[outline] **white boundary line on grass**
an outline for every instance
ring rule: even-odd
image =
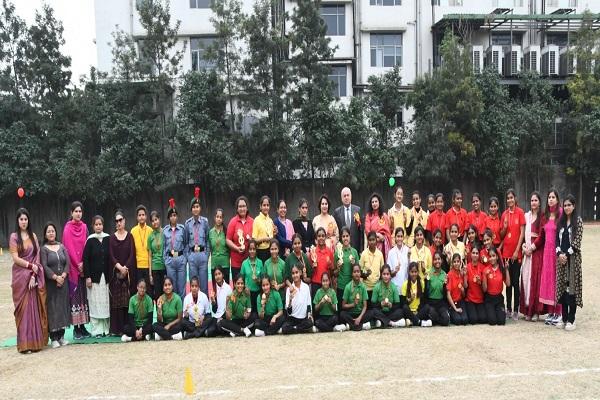
[[[400,383],[439,383],[456,381],[477,380],[496,380],[511,377],[531,377],[560,376],[580,374],[596,374],[600,373],[600,367],[595,367],[591,368],[579,368],[563,370],[551,370],[527,372],[513,372],[490,374],[458,375],[452,376],[437,376],[388,380],[373,380],[362,382],[344,381],[340,381],[330,384],[292,385],[278,385],[270,387],[262,387],[250,390],[250,392],[269,392],[278,391],[282,392],[295,390],[308,389],[323,389],[327,388],[331,389],[334,385],[339,387],[360,386],[366,385],[371,386],[378,386],[386,384],[394,385]],[[181,393],[160,393],[137,395],[100,395],[77,397],[61,397],[62,400],[115,400],[138,399],[161,399],[194,398],[209,396],[221,396],[239,394],[244,392],[240,390],[230,390],[210,390],[197,392],[191,397]],[[32,398],[28,400],[42,400],[41,398]],[[46,397],[43,400],[53,400]]]

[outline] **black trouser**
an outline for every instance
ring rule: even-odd
[[[450,319],[453,325],[467,325],[469,321],[468,317],[468,313],[465,301],[461,299],[459,302],[455,303],[456,307],[462,309],[462,312],[460,313],[456,311],[451,306],[449,309]]]
[[[217,322],[217,318],[212,317],[214,318],[211,318],[205,331],[205,336],[210,337],[216,337],[216,336],[225,334],[226,333],[219,328],[218,329]]]
[[[240,336],[245,335],[244,328],[249,328],[249,329],[253,327],[255,322],[256,316],[254,313],[251,313],[248,319],[236,319],[228,320],[224,318],[218,322],[218,327],[222,330],[228,332],[233,333]]]
[[[312,321],[307,317],[303,319],[296,318],[291,316],[288,316],[282,326],[282,333],[285,334],[306,333],[310,331],[313,326]]]
[[[206,316],[198,327],[194,322],[189,321],[189,319],[184,319],[181,323],[181,329],[185,334],[184,338],[193,338],[191,337],[199,338],[203,336],[206,336],[206,332],[208,328],[212,325],[212,316]]]
[[[263,263],[263,264],[271,257],[270,254],[270,249],[268,248],[266,249],[258,249],[256,250],[256,254],[257,258],[261,260]]]
[[[263,319],[257,318],[254,326],[255,330],[258,329],[263,331],[267,335],[272,335],[276,334],[283,325],[285,321],[285,317],[283,313],[282,315],[277,318],[274,324],[271,324],[271,319],[272,321],[273,316],[265,315]]]
[[[404,314],[402,308],[398,308],[385,311],[380,308],[372,308],[373,314],[373,319],[381,321],[383,327],[389,326],[391,321],[397,321],[404,318]]]
[[[338,308],[337,313],[338,317],[341,315],[342,309],[343,296],[344,288],[341,288],[340,290],[339,286],[336,292],[338,303]]]
[[[260,293],[260,291],[251,291],[250,294],[251,300],[251,306],[252,312],[256,314],[258,313],[257,298]]]
[[[447,326],[449,325],[449,317],[447,299],[440,299],[438,300],[429,300],[427,306],[429,309],[429,315],[430,319],[434,325]]]
[[[162,322],[155,322],[152,326],[153,331],[157,334],[164,340],[171,340],[173,335],[181,332],[181,323],[177,323],[172,325],[169,329],[165,329],[166,323]]]
[[[574,294],[570,294],[565,291],[560,298],[559,301],[562,306],[562,319],[564,323],[568,322],[573,323],[575,322],[576,308],[577,307],[576,302],[576,298]]]
[[[319,315],[315,320],[315,326],[322,332],[332,332],[334,327],[338,324],[338,318],[336,314],[329,316],[323,316]]]
[[[373,310],[367,309],[361,320],[357,326],[353,320],[358,317],[361,313],[354,314],[348,311],[342,311],[340,315],[340,319],[342,323],[345,323],[349,325],[351,330],[359,331],[362,330],[362,325],[365,323],[370,323],[371,319],[373,319]]]
[[[164,270],[160,270],[152,271],[153,283],[152,289],[152,293],[151,297],[156,301],[163,293],[163,289],[164,279],[166,275],[166,271],[163,269]]]
[[[465,302],[466,306],[468,319],[470,324],[482,324],[487,322],[487,315],[485,305],[484,303],[471,303],[473,302]]]
[[[51,341],[58,341],[63,338],[65,333],[65,329],[60,329],[58,330],[49,332],[49,334]]]
[[[516,260],[510,260],[508,263],[508,267],[511,285],[506,287],[506,297],[507,312],[511,312],[513,311],[518,312],[520,299],[520,279],[521,265],[520,261]],[[514,300],[514,308],[513,310],[512,303],[513,298]]]
[[[506,313],[504,307],[504,298],[502,294],[495,295],[485,294],[485,300],[484,302],[486,310],[487,320],[490,325],[505,325],[506,321]]]
[[[412,312],[407,304],[405,304],[402,309],[403,313],[403,317],[410,320],[413,326],[418,326],[422,320],[426,320],[430,319],[429,314],[429,308],[427,305],[423,305],[418,309],[416,313]]]
[[[129,323],[125,325],[124,330],[124,334],[132,338],[132,342],[137,340],[136,335],[136,330],[140,328],[140,327],[133,325]],[[145,336],[153,333],[153,327],[151,323],[147,323],[141,327],[142,329],[142,339],[140,340],[144,340]]]

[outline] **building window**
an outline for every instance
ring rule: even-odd
[[[510,32],[503,32],[501,33],[492,33],[491,42],[492,40],[492,45],[509,46],[511,42],[511,36]],[[522,34],[513,31],[512,38],[512,45],[522,45]]]
[[[191,38],[190,43],[192,62],[192,70],[196,71],[208,69],[211,69],[215,67],[214,61],[206,59],[206,52],[209,47],[217,40],[213,37],[203,37],[201,38]]]
[[[345,5],[322,5],[321,8],[321,15],[327,26],[327,30],[326,35],[331,36],[341,36],[345,35]]]
[[[347,97],[347,68],[344,64],[343,66],[332,66],[331,71],[329,75],[329,79],[334,83],[332,88],[333,94],[336,98]]]
[[[393,6],[398,5],[398,6],[402,4],[402,1],[400,0],[370,0],[370,5],[383,6]]]
[[[565,33],[555,32],[553,33],[547,33],[546,36],[546,41],[547,45],[556,45],[560,47],[566,47],[569,39],[567,34]]]
[[[190,2],[190,8],[202,8],[206,9],[211,8],[211,6],[212,0],[189,0]]]
[[[557,0],[547,0],[546,6],[549,7],[558,7],[559,5],[559,1]]]
[[[393,67],[396,65],[402,66],[402,34],[397,34],[388,33],[384,34],[370,34],[371,67]]]
[[[463,0],[449,0],[448,3],[449,6],[463,6]]]

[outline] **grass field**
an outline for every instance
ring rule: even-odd
[[[1,399],[164,399],[183,398],[184,371],[189,366],[196,389],[196,398],[239,399],[274,398],[313,399],[434,398],[487,399],[583,399],[600,398],[600,248],[600,226],[585,225],[583,253],[584,308],[577,311],[577,330],[572,332],[525,321],[511,322],[503,327],[476,326],[439,328],[418,328],[304,335],[285,337],[199,339],[181,342],[154,342],[119,344],[74,345],[30,355],[20,355],[14,348],[0,348],[0,388],[4,389]],[[10,288],[10,258],[5,254],[0,260],[0,341],[16,334]]]

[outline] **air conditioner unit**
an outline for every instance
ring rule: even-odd
[[[532,45],[525,49],[523,58],[524,62],[523,67],[525,70],[534,71],[541,73],[540,58],[540,46]]]
[[[482,72],[484,64],[484,57],[483,46],[475,45],[476,46],[472,46],[472,61],[473,71],[476,75]]]
[[[493,45],[488,47],[486,51],[485,66],[490,67],[499,74],[502,74],[502,70],[503,54],[502,46],[497,45]]]
[[[574,75],[576,71],[577,63],[575,49],[573,48],[563,47],[565,48],[560,49],[560,56],[559,73],[561,76]]]
[[[504,49],[504,64],[503,66],[504,76],[510,77],[513,76],[517,76],[521,72],[523,61],[523,56],[522,47],[518,45],[514,45],[510,46],[506,46]]]
[[[557,76],[559,73],[559,47],[556,45],[548,45],[541,49],[541,67],[542,75],[547,76]]]

